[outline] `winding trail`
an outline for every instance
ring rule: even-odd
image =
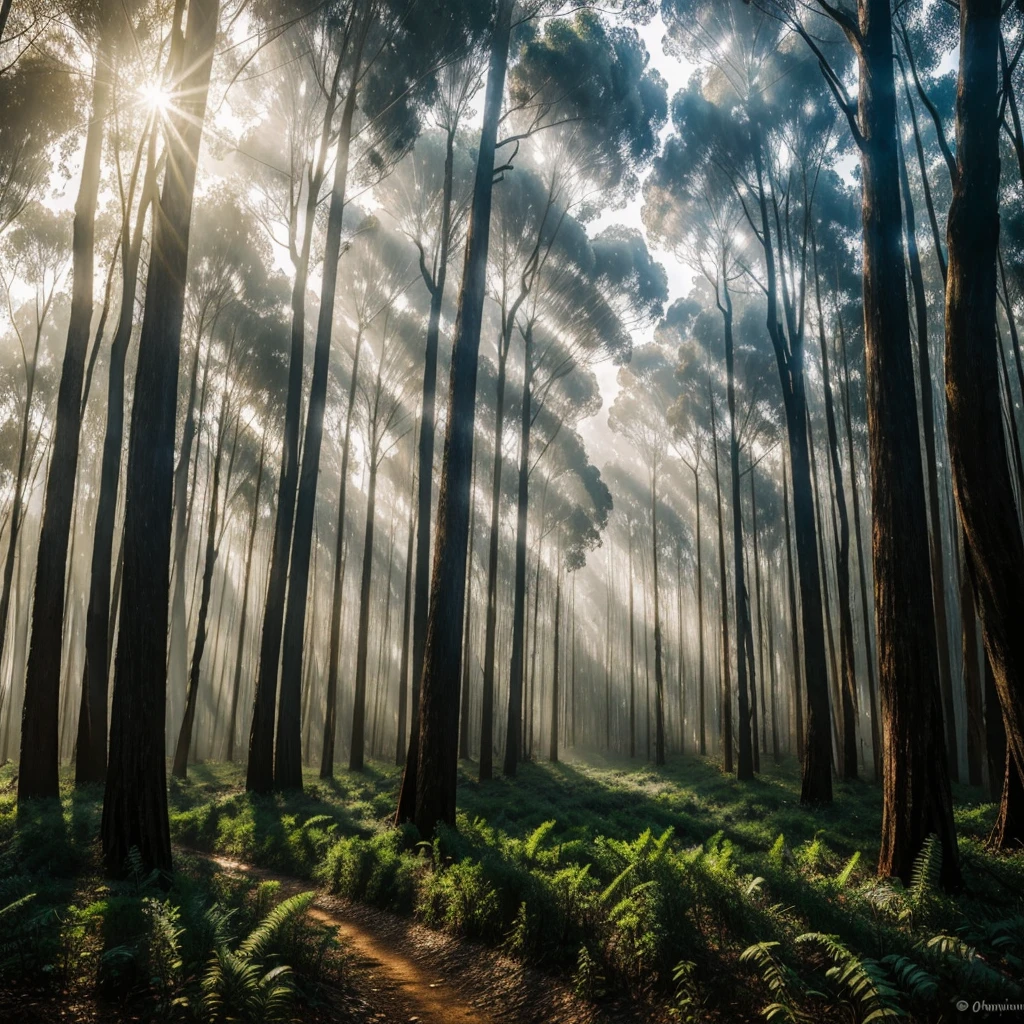
[[[567,977],[524,964],[494,949],[426,927],[405,918],[318,891],[309,912],[316,920],[334,929],[350,956],[350,984],[362,1008],[353,1019],[371,1024],[644,1024],[665,1019],[664,1012],[622,996],[597,1005],[577,998]],[[279,884],[282,894],[291,895],[313,888],[309,883],[223,856],[181,846],[180,851],[213,863],[221,870]]]
[[[394,936],[383,936],[379,930],[371,929],[348,904],[332,900],[328,906],[319,893],[308,913],[314,920],[336,929],[338,937],[355,957],[356,964],[369,980],[369,991],[362,993],[379,1004],[387,1020],[413,1021],[419,1024],[497,1024],[495,1018],[463,999],[448,979],[422,965],[394,943]],[[289,896],[308,890],[309,886],[297,879],[261,869],[230,858],[189,850],[193,854],[216,864],[220,869],[260,880],[277,882],[283,894]]]

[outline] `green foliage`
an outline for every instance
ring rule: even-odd
[[[259,1024],[287,1020],[295,997],[291,966],[274,962],[274,943],[285,929],[293,925],[310,907],[314,893],[306,892],[292,897],[275,906],[233,950],[225,934],[221,933],[202,981],[204,1011],[211,1021],[237,1021],[246,1024]]]
[[[893,1017],[932,1020],[967,990],[991,1001],[1016,1001],[1024,960],[1024,856],[993,856],[982,844],[992,814],[963,805],[957,812],[965,890],[954,900],[941,893],[938,845],[924,845],[910,885],[870,875],[880,811],[876,787],[838,782],[835,805],[808,813],[799,806],[799,776],[791,766],[767,770],[754,784],[740,785],[708,761],[673,761],[661,771],[525,763],[516,780],[498,779],[482,787],[464,778],[456,829],[443,828],[426,844],[410,825],[396,830],[389,823],[399,773],[383,764],[327,782],[308,776],[306,792],[255,799],[241,792],[243,778],[237,766],[198,765],[170,790],[174,841],[320,883],[343,897],[418,916],[425,923],[498,946],[511,956],[562,972],[588,1000],[631,990],[656,1001],[676,1021],[714,1019],[796,1022]],[[217,960],[223,1006],[238,998],[242,1016],[289,1002],[292,1015],[326,1001],[343,970],[332,933],[301,918],[278,931],[261,957],[244,957],[240,949],[282,901],[278,882],[255,883],[178,853],[172,885],[135,867],[124,882],[105,884],[98,879],[99,791],[74,794],[25,818],[22,827],[0,768],[0,943],[0,984],[84,990],[116,1007],[143,1005],[151,1019],[180,1020],[207,1012],[204,978]]]
[[[898,1000],[898,993],[891,983],[885,968],[872,958],[857,956],[835,937],[816,932],[812,932],[796,937],[796,943],[813,943],[820,947],[831,964],[826,974],[836,985],[841,995],[849,999],[859,1010],[858,1020],[863,1024],[869,1024],[874,1021],[894,1019],[905,1016]]]

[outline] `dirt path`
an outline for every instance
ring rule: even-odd
[[[367,1009],[365,1020],[374,1024],[643,1024],[661,1019],[640,1006],[619,1002],[599,1008],[577,999],[565,979],[519,963],[495,950],[441,933],[394,915],[318,892],[310,913],[320,922],[337,929],[337,934],[352,956],[353,986]],[[189,850],[193,854],[216,864],[220,869],[280,884],[282,893],[289,895],[310,889],[310,884],[225,857]]]
[[[462,1000],[442,975],[417,962],[404,951],[344,911],[344,906],[335,901],[328,902],[319,894],[309,912],[314,919],[336,929],[339,938],[354,957],[354,963],[362,977],[361,994],[372,1004],[377,1003],[382,1016],[374,1019],[412,1021],[420,1024],[498,1024],[490,1015]],[[310,889],[300,880],[270,872],[223,856],[202,855],[223,870],[279,884],[281,893],[288,896]]]

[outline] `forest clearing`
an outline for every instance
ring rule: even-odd
[[[574,1024],[1024,1020],[1024,124],[1024,0],[289,0],[0,0],[0,1021]]]

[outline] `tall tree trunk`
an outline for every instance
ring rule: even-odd
[[[652,468],[651,481],[652,552],[652,574],[654,626],[655,668],[655,763],[659,766],[665,765],[664,681],[662,663],[662,641],[659,604],[659,574],[657,512],[657,465]]]
[[[310,561],[332,335],[343,216],[345,207],[352,129],[362,65],[362,51],[371,21],[370,11],[361,14],[352,62],[351,78],[342,113],[326,233],[319,313],[295,510],[295,518],[289,565],[288,587],[283,629],[281,674],[274,768],[274,787],[279,790],[302,789],[301,718],[301,684],[304,629],[308,596]]]
[[[368,448],[369,474],[362,571],[360,587],[360,604],[357,635],[356,668],[349,765],[350,771],[362,771],[364,766],[364,741],[367,667],[368,658],[370,605],[373,568],[376,489],[380,458],[379,453],[380,441],[377,422],[372,422]],[[378,364],[375,392],[379,399],[382,387],[382,371],[384,362],[383,351]],[[388,578],[388,589],[390,593],[390,572]]]
[[[551,701],[551,715],[549,749],[549,759],[553,764],[559,761],[559,710],[560,654],[560,629],[562,556],[561,537],[559,537],[555,581],[556,586],[553,631],[553,648],[554,662]]]
[[[479,344],[484,298],[496,145],[507,66],[513,0],[498,0],[491,46],[491,54],[461,290],[453,344],[447,421],[436,527],[436,546],[431,582],[428,623],[418,716],[419,731],[415,777],[410,779],[408,766],[402,789],[414,784],[416,796],[413,817],[422,836],[429,837],[438,821],[454,824],[457,766],[458,691],[461,662],[461,626],[464,607],[468,530],[468,515]]]
[[[629,673],[630,688],[629,693],[629,728],[630,732],[629,749],[629,758],[636,758],[636,697],[635,674],[635,629],[634,584],[633,538],[631,522],[629,525],[629,656],[630,660]]]
[[[696,516],[697,591],[698,601],[698,647],[699,667],[698,690],[699,722],[699,752],[702,757],[707,755],[706,724],[706,678],[704,620],[704,598],[702,552],[701,514],[699,468],[699,460],[694,468]]]
[[[927,301],[916,237],[916,220],[902,143],[897,139],[899,151],[899,171],[906,226],[907,259],[913,291],[917,333],[918,373],[921,391],[921,419],[925,444],[925,464],[928,492],[932,590],[947,760],[951,780],[959,781],[958,750],[949,644],[946,598],[946,574],[943,549],[935,433],[933,387],[930,362]]]
[[[757,505],[755,479],[756,471],[756,463],[752,461],[749,470],[752,514],[751,531],[753,546],[753,558],[755,582],[755,592],[757,607],[757,637],[758,671],[760,690],[760,717],[761,735],[760,750],[767,751],[767,706],[765,698],[763,599],[757,518]],[[754,742],[755,770],[760,772],[759,753],[756,730],[753,737]]]
[[[850,396],[850,382],[845,333],[841,314],[837,314],[844,375],[844,416],[855,532],[857,540],[860,600],[865,637],[865,655],[868,677],[868,694],[870,709],[871,735],[874,777],[877,782],[881,780],[881,761],[880,720],[875,672],[875,658],[872,645],[871,619],[864,554],[863,536],[861,529],[858,477],[854,451]]]
[[[930,556],[909,327],[909,315],[901,237],[902,212],[894,184],[898,179],[892,26],[890,0],[859,0],[859,66],[858,121],[861,141],[864,307],[877,635],[883,732],[883,825],[878,873],[909,881],[914,862],[927,836],[937,834],[943,850],[942,881],[948,888],[958,885],[960,876],[944,743],[934,618],[930,589]]]
[[[717,427],[714,398],[708,386],[711,404],[712,438],[714,453],[714,461],[718,527],[719,566],[720,570],[720,599],[722,626],[722,659],[723,663],[721,719],[723,766],[726,773],[731,774],[733,770],[732,691],[731,680],[729,622],[726,561],[725,557],[724,526],[719,469]]]
[[[505,393],[507,366],[511,331],[503,329],[499,342],[495,421],[488,551],[483,684],[481,706],[479,777],[481,781],[492,779],[493,774],[494,718],[494,691],[495,675],[500,508]]]
[[[345,572],[345,535],[348,481],[352,428],[357,391],[363,329],[361,324],[357,329],[354,344],[352,372],[348,391],[339,483],[338,512],[336,521],[335,542],[332,576],[332,600],[324,731],[321,755],[320,778],[333,778],[337,729],[337,692],[340,654]]]
[[[73,223],[71,308],[59,387],[39,539],[22,720],[21,754],[18,779],[18,800],[59,796],[59,703],[67,557],[74,500],[82,416],[82,393],[94,302],[95,222],[106,119],[110,104],[113,14],[103,13],[99,30],[99,42],[94,63],[91,114],[86,134],[82,170]]]
[[[42,330],[42,322],[37,325],[31,361],[26,366],[26,388],[19,443],[19,451],[9,518],[8,543],[0,592],[0,669],[6,645],[7,629],[12,595],[14,591],[14,570],[18,555],[26,488],[26,478],[30,467],[31,457],[28,450],[28,439],[31,426],[31,415]],[[9,691],[13,697],[15,674],[12,661],[12,669]],[[2,679],[0,679],[0,712],[3,707]],[[8,727],[13,716],[8,715]]]
[[[737,432],[732,305],[727,283],[723,283],[722,292],[723,301],[718,304],[723,318],[725,346],[730,438],[730,459],[733,517],[734,584],[736,596],[737,640],[736,644],[739,721],[737,778],[741,780],[753,779],[753,762],[751,744],[750,713],[746,640],[749,626],[746,584],[744,575],[741,482],[739,463],[739,440]]]
[[[946,364],[947,427],[955,495],[963,531],[974,594],[1004,722],[1008,755],[1017,768],[1017,780],[1009,766],[1006,790],[1019,785],[1024,766],[1024,641],[1018,616],[1024,603],[1024,546],[1017,517],[998,400],[999,388],[995,324],[996,302],[996,262],[999,228],[998,195],[999,178],[997,45],[999,37],[1000,5],[998,0],[963,0],[961,7],[961,44],[957,99],[957,172],[948,221],[949,274],[946,295]]]
[[[838,514],[838,533],[835,538],[835,550],[839,616],[842,717],[842,770],[844,780],[855,780],[858,776],[857,708],[856,676],[852,613],[850,599],[850,574],[849,570],[850,530],[832,387],[828,345],[826,340],[817,257],[817,242],[815,238],[813,245],[815,292],[818,316],[818,331],[821,356],[827,432],[832,476],[835,489],[834,507]]]
[[[832,799],[830,722],[824,624],[821,600],[821,582],[807,431],[808,413],[805,386],[803,328],[796,325],[794,316],[787,310],[790,325],[788,344],[783,331],[777,296],[785,287],[785,273],[780,288],[766,194],[763,184],[762,154],[759,146],[754,153],[757,176],[757,190],[768,290],[767,328],[776,355],[785,408],[792,490],[793,529],[796,545],[803,647],[803,682],[806,694],[801,802],[806,805],[828,804]]]
[[[261,633],[261,639],[250,731],[246,783],[246,791],[266,794],[272,790],[274,781],[274,742],[278,679],[290,549],[292,538],[299,470],[299,439],[304,381],[305,309],[313,231],[323,182],[343,61],[341,55],[338,60],[328,97],[320,136],[316,166],[309,178],[302,237],[299,244],[292,243],[292,257],[296,269],[291,294],[291,320],[288,375],[277,502]]]
[[[957,583],[960,600],[963,682],[966,697],[967,717],[967,748],[968,780],[970,785],[979,787],[982,783],[982,760],[984,755],[985,739],[984,714],[982,700],[982,682],[979,664],[979,642],[974,597],[970,581],[961,529],[957,522],[956,530],[958,563]]]
[[[784,523],[786,540],[788,605],[789,609],[792,651],[794,725],[798,758],[803,761],[805,736],[803,725],[804,719],[804,696],[801,685],[801,672],[799,623],[793,567],[790,521],[790,506],[788,482],[788,474],[783,469],[784,497]]]
[[[250,584],[255,540],[259,521],[259,504],[265,463],[266,445],[266,434],[261,439],[261,447],[254,489],[253,505],[246,551],[238,642],[236,652],[231,704],[228,725],[228,737],[226,760],[230,762],[234,761],[234,748],[238,709],[241,691],[243,657],[245,646]]]
[[[405,572],[403,595],[402,645],[399,673],[399,694],[395,764],[401,766],[405,763],[408,725],[407,703],[408,699],[408,682],[411,645],[412,585],[415,536],[415,507],[410,501],[410,508],[406,549]]]
[[[190,667],[184,715],[178,737],[173,760],[172,773],[176,778],[186,779],[197,702],[201,667],[208,634],[208,617],[212,585],[212,579],[217,553],[217,523],[224,434],[224,419],[227,403],[225,394],[217,429],[217,449],[214,460],[211,494],[201,587],[201,594],[196,633]]]
[[[192,203],[219,13],[219,0],[194,0],[188,8],[181,81],[176,83],[175,112],[171,115],[166,175],[161,200],[156,209],[145,308],[140,338],[126,480],[123,579],[108,764],[101,830],[104,859],[109,873],[123,873],[129,850],[135,846],[146,868],[171,869],[171,853],[166,799],[165,718],[168,597],[176,397]]]
[[[532,419],[531,394],[533,366],[533,326],[531,321],[524,333],[524,376],[522,396],[518,486],[517,493],[517,526],[515,556],[513,625],[509,683],[509,703],[503,771],[506,776],[516,775],[521,736],[525,642],[526,566],[529,486],[530,430]]]
[[[676,624],[677,644],[677,659],[676,663],[679,716],[679,753],[685,753],[685,720],[683,653],[684,648],[683,637],[683,620],[682,597],[683,593],[682,578],[682,557],[681,544],[677,541],[676,554],[676,588],[677,620]]]
[[[466,584],[466,596],[465,622],[463,630],[463,661],[460,705],[459,760],[470,760],[471,695],[472,612],[473,605],[472,584],[475,538],[476,501],[475,497],[477,466],[477,460],[475,455],[470,492],[470,513]]]
[[[439,335],[452,233],[452,212],[455,130],[447,132],[441,216],[441,235],[436,272],[430,287],[431,299],[426,340],[418,460],[417,526],[415,563],[412,662],[411,725],[405,771],[396,818],[400,821],[412,818],[415,806],[415,769],[418,759],[418,736],[419,690],[423,669],[427,630],[430,581],[431,517],[434,472],[436,388]]]

